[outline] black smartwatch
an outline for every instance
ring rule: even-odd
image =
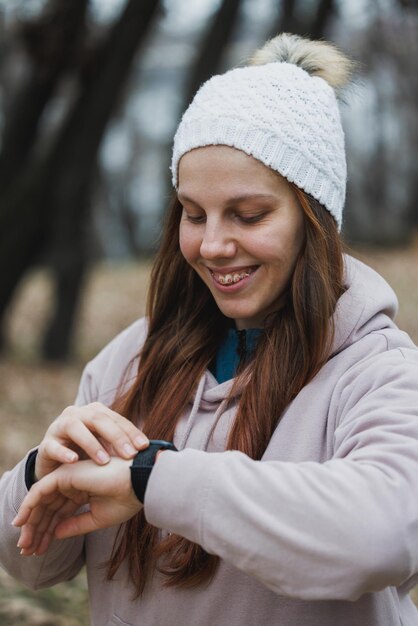
[[[134,458],[130,467],[131,475],[131,484],[136,496],[141,503],[144,503],[145,492],[147,487],[148,480],[155,462],[157,452],[161,450],[167,450],[178,451],[173,443],[162,440],[150,440],[148,447],[138,452]]]
[[[26,462],[25,469],[25,482],[28,492],[36,481],[35,470],[35,465],[38,449],[34,449],[29,455]]]

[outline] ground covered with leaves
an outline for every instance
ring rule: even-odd
[[[87,285],[74,344],[74,357],[68,365],[44,364],[37,357],[42,331],[47,321],[51,298],[51,284],[46,271],[36,271],[28,277],[17,294],[8,316],[9,346],[0,361],[0,474],[12,466],[31,447],[38,443],[51,420],[74,400],[81,372],[85,363],[118,332],[144,313],[149,264],[142,263],[118,266],[100,265],[94,270]],[[14,581],[0,569],[0,625],[8,626],[89,626],[85,576],[83,572],[72,581],[37,593],[29,591]],[[394,288],[399,298],[400,306],[397,322],[418,343],[418,239],[407,248],[393,250],[369,249],[357,249],[351,252],[380,272]],[[415,589],[413,595],[418,604],[418,594]]]

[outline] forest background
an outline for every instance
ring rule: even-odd
[[[182,112],[201,83],[214,73],[242,64],[257,46],[279,32],[286,31],[331,40],[359,62],[359,70],[342,106],[348,153],[349,178],[344,236],[349,251],[381,272],[398,294],[400,305],[398,323],[418,342],[418,178],[417,173],[418,103],[418,5],[411,0],[133,0],[0,0],[0,425],[0,473],[13,465],[30,447],[37,444],[50,421],[74,399],[82,366],[114,335],[143,313],[150,265],[171,191],[168,168],[173,134]],[[59,626],[88,625],[84,573],[71,582],[36,594],[26,590],[0,570],[0,625]]]

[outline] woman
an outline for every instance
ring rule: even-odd
[[[418,614],[408,595],[418,573],[418,350],[393,322],[397,304],[392,290],[374,271],[342,253],[339,234],[346,187],[344,141],[335,93],[348,81],[350,62],[330,45],[281,34],[256,55],[252,66],[235,69],[204,84],[181,120],[174,142],[172,172],[177,194],[170,209],[151,280],[147,319],[136,322],[103,350],[85,369],[77,402],[52,423],[39,447],[2,479],[0,557],[9,572],[35,588],[71,578],[86,562],[93,624],[295,626],[300,624],[389,626],[418,624]]]

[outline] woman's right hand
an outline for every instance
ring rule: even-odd
[[[68,407],[50,425],[38,449],[35,465],[35,479],[38,480],[53,471],[62,464],[74,463],[78,460],[89,458],[99,465],[104,465],[110,460],[110,456],[118,456],[124,459],[133,458],[138,451],[147,447],[150,442],[145,434],[135,426],[132,422],[99,402],[95,402],[81,407],[73,406]]]

